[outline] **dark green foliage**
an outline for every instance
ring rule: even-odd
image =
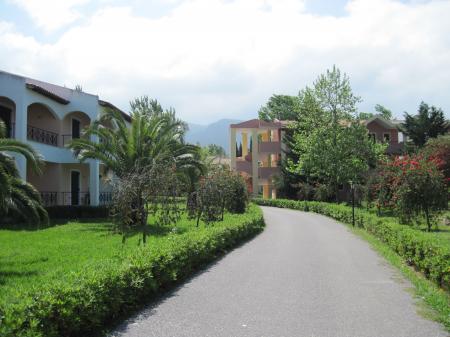
[[[43,162],[40,154],[36,152],[32,146],[15,139],[7,138],[7,131],[5,123],[0,118],[0,223],[27,223],[31,225],[37,225],[48,224],[48,215],[42,204],[40,195],[36,189],[29,183],[21,179],[14,158],[12,154],[23,156],[27,160],[27,164],[33,172],[38,174],[42,173]]]
[[[295,120],[298,118],[299,108],[299,104],[298,97],[294,96],[282,95],[272,95],[269,99],[265,106],[261,107],[259,111],[259,119],[269,121],[276,119],[281,120]]]
[[[407,263],[413,266],[431,280],[446,290],[450,292],[450,246],[429,233],[425,233],[400,224],[392,219],[382,218],[361,209],[357,209],[355,214],[356,216],[356,223],[385,243],[397,253],[404,258]],[[320,202],[308,202],[307,205],[309,211],[325,215],[345,223],[352,224],[352,208],[347,206]],[[295,209],[305,211],[305,203],[297,201],[278,199],[274,200],[260,199],[256,199],[255,202],[260,205],[271,206]]]
[[[445,119],[442,109],[431,106],[423,102],[420,103],[418,114],[414,116],[405,112],[405,122],[402,126],[405,133],[412,141],[416,146],[421,147],[431,138],[435,138],[440,135],[446,133],[449,127]]]
[[[48,214],[50,219],[90,219],[109,218],[109,207],[105,206],[52,206],[46,208]]]
[[[391,120],[393,115],[391,110],[390,110],[383,106],[379,104],[378,103],[375,107],[375,109],[381,117],[387,120]]]
[[[137,249],[124,258],[122,263],[103,263],[91,264],[75,275],[76,283],[54,282],[50,284],[39,285],[31,292],[20,294],[20,302],[3,304],[0,308],[0,336],[29,336],[37,337],[76,336],[91,336],[103,328],[106,323],[116,322],[118,318],[122,317],[171,285],[184,279],[200,267],[216,258],[243,241],[262,231],[264,224],[262,213],[258,207],[252,206],[247,214],[230,218],[214,226],[203,227],[183,234],[174,234],[156,247]]]
[[[228,179],[228,195],[226,196],[227,200],[225,201],[226,205],[226,209],[231,213],[244,213],[246,210],[248,202],[248,196],[247,189],[245,181],[241,175],[231,172]]]

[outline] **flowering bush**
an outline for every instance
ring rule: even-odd
[[[446,181],[440,168],[442,165],[442,160],[437,157],[426,157],[421,155],[399,157],[381,164],[378,173],[378,181],[373,184],[373,192],[376,196],[377,204],[378,209],[382,207],[395,209],[403,222],[410,222],[413,216],[424,216],[429,231],[431,229],[432,221],[435,214],[447,207],[447,199],[448,195],[446,185]]]

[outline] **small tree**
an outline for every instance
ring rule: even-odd
[[[413,214],[418,215],[423,214],[425,218],[428,231],[430,231],[434,217],[440,211],[447,208],[448,193],[443,174],[438,168],[439,163],[435,160],[427,160],[421,156],[415,156],[410,158],[406,158],[398,162],[400,170],[398,170],[399,186],[396,198],[399,214],[405,220],[410,220]]]
[[[429,140],[421,152],[427,159],[434,160],[438,165],[438,167],[442,172],[447,181],[448,185],[450,185],[450,135],[441,135],[441,136]]]
[[[198,227],[200,219],[207,224],[211,224],[209,223],[220,220],[222,212],[222,200],[220,192],[220,188],[217,179],[213,178],[215,177],[211,175],[204,177],[200,180],[199,189],[195,192],[195,205],[196,223]]]
[[[227,193],[226,208],[230,213],[244,213],[247,207],[248,203],[248,196],[247,187],[244,178],[239,174],[234,172],[230,172],[228,176],[229,181],[229,185],[227,189]]]
[[[142,169],[138,167],[121,178],[114,187],[113,196],[113,203],[111,211],[116,224],[123,237],[122,242],[124,243],[126,238],[132,230],[137,229],[141,231],[143,244],[146,244],[146,240],[148,233],[148,221],[149,215],[153,215],[158,225],[167,225],[175,222],[179,219],[180,213],[177,198],[178,183],[175,164],[173,161],[163,160],[153,164],[152,166]]]

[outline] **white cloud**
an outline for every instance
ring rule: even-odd
[[[71,23],[82,16],[81,14],[75,7],[85,4],[90,0],[10,0],[28,13],[27,14],[32,18],[36,25],[45,31],[50,32],[65,26]]]
[[[450,111],[450,22],[445,18],[450,11],[450,1],[435,1],[424,3],[407,4],[392,0],[353,0],[346,7],[348,15],[343,17],[319,16],[306,13],[302,1],[287,0],[186,0],[180,2],[168,15],[155,19],[139,16],[139,8],[110,6],[97,11],[78,26],[70,28],[54,44],[42,44],[15,31],[13,27],[0,28],[0,44],[8,47],[0,50],[0,58],[6,61],[6,70],[15,71],[58,83],[70,85],[81,83],[83,87],[126,108],[128,100],[138,95],[145,94],[161,99],[164,105],[174,105],[184,119],[191,121],[206,122],[225,117],[248,118],[255,116],[258,108],[274,91],[294,94],[327,68],[335,64],[350,75],[355,92],[366,100],[361,109],[370,110],[377,102],[391,107],[400,115],[404,109],[413,112],[422,99]]]

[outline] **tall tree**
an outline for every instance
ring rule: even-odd
[[[277,95],[273,94],[269,99],[265,106],[260,108],[259,112],[259,119],[267,121],[271,121],[275,119],[282,120],[296,120],[298,117],[299,106],[298,97],[294,96],[284,95]]]
[[[27,159],[27,162],[35,173],[41,173],[41,168],[43,164],[41,157],[32,147],[19,141],[14,139],[6,138],[7,131],[4,123],[0,119],[0,219],[4,219],[8,216],[13,217],[31,224],[38,224],[48,222],[48,216],[46,211],[42,205],[39,193],[32,185],[22,180],[16,167],[14,158],[10,155],[14,153],[22,155]]]
[[[413,116],[405,112],[405,122],[402,126],[405,133],[412,141],[416,146],[421,147],[431,138],[435,138],[440,135],[446,133],[449,127],[445,119],[442,109],[431,106],[422,101],[419,107],[418,114]]]
[[[392,111],[383,106],[379,104],[378,103],[375,107],[375,109],[381,117],[385,118],[383,119],[391,120],[393,116]]]
[[[384,150],[383,146],[369,141],[365,127],[359,123],[357,111],[357,104],[362,100],[353,94],[348,76],[341,73],[339,69],[334,66],[331,70],[327,70],[325,74],[320,75],[311,88],[307,87],[299,93],[300,109],[300,118],[293,126],[293,138],[292,151],[298,155],[298,162],[290,161],[289,166],[291,171],[300,174],[311,177],[325,183],[333,189],[337,198],[339,185],[349,181],[361,179],[364,174],[375,162]]]
[[[160,112],[155,113],[150,101],[145,98],[136,105],[132,105],[131,118],[131,124],[128,125],[121,113],[114,109],[105,110],[97,121],[90,125],[85,132],[87,136],[96,136],[102,141],[96,142],[86,138],[74,139],[70,145],[80,160],[95,159],[99,160],[121,180],[126,180],[132,172],[135,178],[156,172],[153,167],[159,163],[171,161],[172,165],[168,170],[173,168],[181,174],[186,168],[200,164],[196,160],[199,149],[196,145],[186,144],[183,139],[185,130],[183,122],[179,121],[172,112]],[[141,185],[135,185],[136,199],[129,205],[133,210],[133,220],[142,227],[144,240],[147,221],[146,216],[138,216],[147,213],[144,208],[148,206],[144,201],[150,199],[145,195],[150,191],[155,194],[161,181],[155,178],[139,182]],[[107,127],[103,125],[110,125],[113,127]]]
[[[88,159],[98,159],[119,178],[130,172],[135,172],[137,167],[145,168],[152,165],[155,159],[171,154],[175,159],[178,167],[193,164],[194,154],[200,149],[196,146],[185,143],[183,139],[185,130],[182,123],[170,114],[152,114],[143,109],[131,109],[131,122],[129,126],[120,112],[113,109],[104,110],[99,119],[90,125],[85,132],[86,136],[96,135],[101,141],[96,142],[86,138],[74,139],[70,146],[82,162]],[[111,129],[103,126],[112,125]]]

